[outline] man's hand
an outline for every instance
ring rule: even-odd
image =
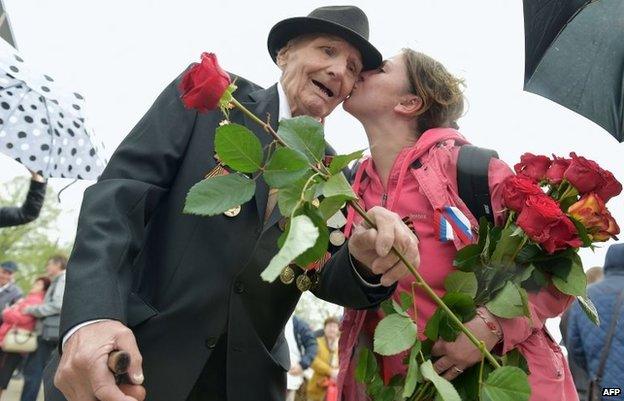
[[[436,372],[442,375],[447,380],[452,380],[460,374],[466,369],[481,361],[483,355],[468,338],[464,333],[461,333],[454,342],[446,342],[441,339],[437,340],[432,349],[431,354],[440,357],[433,365]],[[500,339],[486,324],[482,318],[477,316],[472,320],[464,324],[468,327],[476,337],[484,342],[486,348],[490,350],[497,344]],[[485,311],[482,313],[490,313]]]
[[[295,363],[291,368],[288,373],[293,376],[299,376],[303,374],[303,370],[300,364],[299,363]]]
[[[68,401],[144,401],[146,393],[143,387],[142,358],[131,330],[118,321],[107,320],[85,326],[76,331],[65,343],[64,348],[54,380],[55,386],[64,394]],[[115,383],[115,379],[107,364],[109,353],[115,350],[127,351],[130,355],[130,365],[128,371],[128,375],[134,384],[124,384],[119,386]]]
[[[392,245],[396,247],[414,267],[418,268],[420,262],[418,246],[418,240],[414,233],[404,224],[399,215],[381,207],[374,207],[367,212],[369,218],[377,225],[376,229],[369,227],[365,221],[355,227],[348,244],[350,254],[373,274],[381,275],[381,285],[390,286],[408,273],[408,269],[391,250]]]

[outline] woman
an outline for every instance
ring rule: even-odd
[[[46,277],[39,277],[35,281],[28,295],[20,300],[10,307],[4,309],[2,313],[2,324],[0,327],[0,345],[2,344],[10,329],[15,327],[30,331],[34,331],[36,322],[36,318],[23,312],[26,307],[41,304],[43,301],[45,294],[51,283],[50,279]],[[0,395],[1,397],[2,391],[6,389],[14,371],[21,361],[23,356],[21,353],[12,353],[0,351]]]
[[[328,386],[334,385],[338,374],[338,359],[339,321],[334,317],[328,317],[324,323],[323,336],[317,338],[318,346],[318,351],[314,360],[311,366],[314,372],[313,376],[308,383],[307,390],[308,401],[325,401]]]
[[[434,218],[435,212],[446,206],[456,206],[470,221],[472,227],[477,227],[477,222],[458,195],[456,172],[459,146],[469,142],[454,128],[465,107],[461,87],[464,83],[453,76],[437,61],[421,53],[408,49],[383,63],[380,69],[363,73],[343,108],[363,123],[370,144],[371,158],[364,160],[357,170],[353,185],[367,210],[375,206],[383,206],[400,215],[415,231],[419,239],[420,273],[439,295],[444,295],[444,278],[454,270],[452,262],[458,249],[466,245],[460,235],[447,243],[438,238]],[[572,300],[551,288],[530,296],[531,318],[500,319],[481,307],[476,317],[465,324],[491,349],[504,353],[516,347],[526,357],[531,373],[532,401],[557,399],[565,401],[577,399],[569,369],[559,349],[544,328],[545,319],[561,314]],[[340,350],[341,371],[338,380],[338,387],[346,401],[366,399],[361,386],[355,383],[353,375],[356,363],[353,350],[357,346],[365,346],[371,341],[374,328],[381,317],[380,312],[347,310],[342,327]],[[438,358],[434,364],[436,371],[450,380],[481,360],[481,355],[463,333],[452,344],[439,339],[431,353]],[[488,168],[491,199],[497,224],[504,221],[501,192],[503,182],[512,172],[501,160],[492,159]],[[421,339],[426,322],[437,307],[424,292],[416,288],[415,303],[418,307],[417,324]],[[404,355],[385,357],[380,361],[382,375],[386,382],[395,374],[407,370],[402,361]],[[394,298],[402,291],[411,292],[412,278],[408,276],[400,281]],[[353,223],[360,220],[350,210],[346,232],[347,236]]]

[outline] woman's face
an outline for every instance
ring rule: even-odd
[[[325,324],[324,330],[324,334],[327,339],[331,340],[335,340],[338,338],[339,334],[339,325],[336,323],[332,322]]]
[[[405,95],[409,95],[409,83],[403,53],[399,54],[389,59],[384,61],[378,69],[362,72],[351,93],[350,97],[345,101],[343,106],[345,110],[360,120],[386,113],[392,112],[395,106],[405,99]]]
[[[33,285],[31,291],[34,292],[40,292],[44,291],[44,282],[41,280],[37,280]]]

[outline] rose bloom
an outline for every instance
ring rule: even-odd
[[[583,244],[578,237],[578,233],[574,225],[565,214],[561,210],[558,203],[548,196],[543,193],[539,195],[529,195],[525,202],[526,207],[523,208],[518,217],[517,224],[528,236],[532,240],[538,243],[549,253],[553,253],[558,250],[566,249],[568,247],[579,247]]]
[[[200,112],[205,112],[216,109],[223,94],[231,83],[230,76],[219,65],[215,53],[203,53],[201,56],[201,62],[191,67],[184,76],[179,87],[182,94],[181,97],[185,107],[198,110]]]
[[[530,178],[538,182],[545,178],[546,173],[551,164],[551,160],[547,156],[539,155],[534,155],[530,153],[526,153],[521,156],[520,163],[516,164],[513,168],[518,175],[522,175]]]
[[[571,162],[571,159],[561,158],[553,155],[553,160],[549,168],[546,173],[546,178],[550,184],[557,185],[561,183],[563,179],[564,173],[568,168]]]
[[[520,213],[524,207],[527,196],[534,195],[543,195],[542,189],[530,178],[518,175],[519,176],[510,176],[505,181],[503,189],[503,197],[504,205],[509,209]]]
[[[590,193],[585,195],[568,209],[568,214],[586,227],[589,237],[596,241],[605,241],[613,237],[619,233],[619,227],[605,206],[600,196],[594,193]]]
[[[564,174],[563,178],[567,180],[578,190],[580,194],[585,194],[591,192],[597,192],[604,202],[609,202],[607,201],[622,191],[622,186],[609,171],[602,169],[596,162],[577,155],[572,151],[570,165]]]

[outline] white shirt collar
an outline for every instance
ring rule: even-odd
[[[277,85],[279,105],[279,116],[278,121],[281,121],[283,119],[287,119],[292,118],[292,115],[289,103],[283,87],[280,81],[278,81]]]

